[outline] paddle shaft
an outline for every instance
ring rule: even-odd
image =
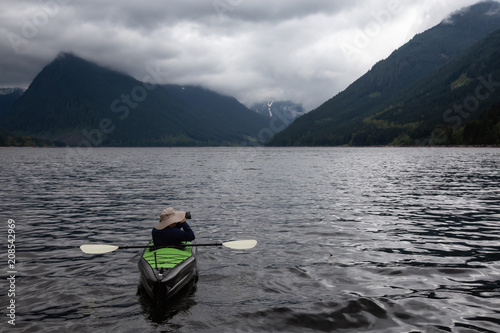
[[[119,246],[118,249],[125,249],[144,248],[156,248],[154,249],[173,247],[183,247],[202,246],[223,246],[223,244],[221,243],[212,243],[208,244],[192,244],[180,245],[176,245],[158,246],[160,247],[152,246],[148,246],[150,245],[144,246]]]
[[[222,246],[233,249],[250,249],[256,246],[257,242],[256,240],[240,240],[236,241],[232,241],[219,243],[199,244],[188,244],[177,246],[170,245],[157,247],[152,245],[140,246],[119,246],[108,244],[84,244],[79,247],[84,253],[93,254],[101,254],[116,251],[114,250],[123,249],[144,248],[157,249],[170,247],[174,247],[199,246]]]

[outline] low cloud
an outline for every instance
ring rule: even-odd
[[[303,104],[307,110],[314,108],[344,89],[377,62],[408,41],[415,35],[437,24],[453,11],[475,4],[480,0],[420,0],[354,1],[284,0],[268,1],[258,0],[128,1],[110,1],[43,0],[29,1],[3,0],[0,5],[0,87],[28,86],[38,72],[60,52],[71,52],[84,58],[129,74],[139,79],[146,76],[148,66],[160,67],[167,83],[200,85],[235,97],[247,105],[268,100],[290,100]]]

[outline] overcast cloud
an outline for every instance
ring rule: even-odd
[[[86,59],[129,74],[141,80],[148,75],[147,67],[157,69],[161,74],[162,83],[191,84],[203,86],[222,93],[234,96],[247,105],[272,100],[290,100],[303,104],[307,110],[314,108],[344,89],[374,65],[413,37],[437,24],[453,11],[480,2],[479,0],[285,0],[119,0],[1,0],[0,5],[0,87],[27,87],[38,72],[60,52],[71,52]]]

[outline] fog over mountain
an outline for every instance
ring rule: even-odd
[[[392,51],[404,44],[414,36],[437,24],[451,12],[478,2],[480,0],[418,0],[362,1],[282,0],[270,1],[218,0],[168,1],[154,0],[143,2],[124,0],[119,2],[108,0],[71,1],[67,0],[2,0],[0,7],[0,87],[27,87],[39,71],[61,52],[71,52],[91,61],[132,75],[140,81],[148,74],[148,68],[158,68],[160,83],[199,85],[236,98],[248,106],[273,100],[301,103],[308,112],[344,89],[373,66],[376,62],[389,56]]]

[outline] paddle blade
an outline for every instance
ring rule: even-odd
[[[101,254],[111,252],[116,250],[120,247],[112,245],[94,244],[85,244],[80,246],[80,248],[84,253],[91,254]]]
[[[256,246],[257,242],[256,240],[240,240],[236,241],[231,241],[222,243],[223,246],[226,247],[233,249],[250,249]]]

